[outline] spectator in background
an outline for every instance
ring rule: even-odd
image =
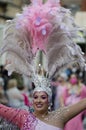
[[[32,106],[32,104],[30,100],[29,99],[29,92],[28,92],[26,87],[22,86],[19,86],[18,88],[23,96],[24,96],[24,104],[29,108],[33,107]]]
[[[61,94],[62,96],[63,91],[65,88],[66,86],[67,88],[67,81],[68,77],[66,73],[65,72],[61,72],[63,73],[59,74],[56,80],[57,81],[52,82],[51,85],[54,86],[55,90],[55,95],[54,108],[55,109],[59,108],[62,104],[60,103],[62,103],[62,99]],[[55,89],[55,87],[56,87],[56,88]]]
[[[17,85],[17,80],[15,79],[10,79],[8,82],[7,88],[8,86],[8,88],[6,92],[9,100],[9,106],[18,108],[22,108],[24,105],[24,97],[21,93],[17,87],[18,83]]]
[[[81,99],[86,98],[86,88],[84,84],[80,83],[80,80],[79,82],[78,78],[76,74],[71,74],[69,81],[69,85],[64,91],[62,97],[63,95],[64,105],[65,106],[69,106],[74,104],[80,101]],[[84,129],[83,124],[83,120],[82,119],[84,112],[81,112],[81,113],[72,119],[66,124],[65,129],[66,130],[83,130]]]
[[[32,88],[32,77],[30,76],[26,77],[28,76],[23,75],[23,78],[24,86],[29,90],[33,89]]]
[[[1,75],[4,81],[4,86],[3,87],[5,92],[6,92],[7,88],[7,83],[9,79],[8,72],[4,67],[5,66],[1,65],[0,68]],[[5,94],[6,94],[7,93],[5,93]]]
[[[4,81],[2,77],[0,77],[0,103],[5,104],[3,105],[8,105],[8,101],[5,95],[3,85],[4,87]]]

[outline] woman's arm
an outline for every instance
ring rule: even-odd
[[[22,128],[26,120],[29,113],[28,111],[14,108],[8,107],[1,104],[0,105],[0,116],[5,119],[10,123],[12,123],[16,125],[20,128]]]
[[[60,127],[64,127],[65,124],[74,117],[78,115],[78,114],[86,109],[86,99],[82,99],[82,100],[75,104],[70,106],[58,108],[60,109],[56,110],[55,110],[53,115],[55,116],[51,116],[55,118],[53,120],[57,122],[57,125],[59,121]]]
[[[61,115],[63,120],[64,125],[66,123],[71,119],[77,115],[81,112],[85,110],[86,108],[86,98],[84,99],[83,99],[77,103],[73,105],[66,107],[64,107],[64,108]],[[65,108],[66,108],[66,109],[65,110]]]

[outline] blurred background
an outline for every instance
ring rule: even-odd
[[[14,73],[10,76],[8,76],[8,74],[7,69],[6,71],[4,67],[5,63],[5,56],[4,54],[1,58],[0,56],[0,103],[4,104],[8,106],[22,108],[33,111],[32,104],[31,105],[32,97],[32,91],[34,87],[34,85],[32,82],[32,77],[28,77],[24,76]],[[85,70],[83,71],[80,70],[74,66],[72,68],[71,66],[67,68],[60,74],[54,79],[52,79],[52,89],[53,93],[52,100],[52,109],[56,109],[60,107],[62,105],[67,105],[66,101],[68,100],[68,102],[71,97],[70,104],[72,104],[72,101],[76,102],[76,97],[83,98],[85,98],[86,96],[86,72]],[[3,32],[3,28],[5,25],[6,20],[12,19],[15,17],[16,13],[21,13],[23,7],[29,4],[30,4],[30,0],[0,0],[0,45],[2,44]],[[80,26],[86,26],[86,0],[61,0],[61,4],[62,6],[71,10],[74,17],[76,23]],[[84,53],[86,58],[86,32],[79,32],[80,38],[76,39],[76,44],[78,44],[81,48]],[[81,124],[83,127],[83,130],[86,130],[86,112],[82,115],[81,116]],[[46,61],[41,52],[40,54],[38,54],[39,59],[38,63],[46,65]],[[69,97],[64,97],[66,91],[67,89],[70,95]],[[78,129],[78,125],[77,128],[72,130],[82,130],[82,129]],[[75,82],[71,82],[75,80],[76,82],[74,83]],[[70,130],[72,129],[68,128],[68,130]],[[73,76],[73,80],[71,80],[72,78]],[[0,122],[2,121],[1,119]],[[74,78],[75,75],[75,79]]]

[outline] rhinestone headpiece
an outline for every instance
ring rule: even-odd
[[[36,91],[40,91],[38,92],[42,91],[46,92],[51,99],[52,95],[52,91],[50,87],[51,85],[51,80],[45,76],[44,75],[42,72],[41,74],[35,73],[33,77],[33,81],[35,86],[35,88],[33,92],[33,95]]]

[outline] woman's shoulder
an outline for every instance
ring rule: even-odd
[[[57,116],[63,116],[63,113],[67,111],[68,111],[68,107],[64,106],[63,106],[51,112],[53,113]]]
[[[66,106],[62,107],[61,107],[56,110],[52,111],[51,114],[53,120],[59,122],[63,124],[66,114],[68,110],[68,107],[64,107]]]
[[[65,117],[64,119],[65,113],[67,111],[67,107],[62,107],[49,113],[49,117],[47,118],[49,123],[50,123],[54,126],[61,128],[65,127],[64,126],[64,121]]]

